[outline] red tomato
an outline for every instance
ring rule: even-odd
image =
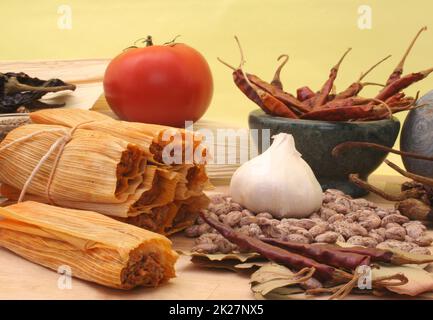
[[[118,117],[124,120],[138,122],[153,123],[180,127],[185,125],[185,121],[196,121],[201,118],[209,106],[213,92],[213,82],[210,68],[203,56],[196,50],[184,44],[177,43],[168,45],[159,45],[129,49],[116,57],[111,61],[106,70],[103,83],[106,100]]]

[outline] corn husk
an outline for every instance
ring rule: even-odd
[[[134,195],[142,183],[146,165],[146,159],[142,150],[135,145],[101,132],[78,129],[74,132],[70,142],[66,144],[54,175],[50,190],[50,194],[53,201],[75,201],[99,203],[123,203],[132,195]],[[40,125],[30,124],[15,129],[0,143],[0,148],[20,138],[39,132],[41,133],[28,140],[17,143],[0,152],[0,181],[18,189],[22,188],[33,170],[57,139],[65,136],[65,132],[43,132],[47,130],[60,129],[65,127],[53,125]],[[28,190],[30,194],[47,197],[47,184],[57,153],[53,153],[47,160],[33,178]]]
[[[203,190],[207,183],[207,176],[203,165],[188,165],[164,166],[148,163],[143,149],[136,145],[98,130],[77,129],[63,150],[52,180],[48,195],[47,185],[57,153],[50,156],[33,178],[26,193],[25,199],[71,208],[94,211],[119,218],[157,232],[172,232],[191,225],[199,211],[207,205]],[[0,170],[1,194],[11,200],[18,200],[25,183],[38,163],[57,139],[64,136],[70,129],[59,125],[30,124],[13,130],[0,144],[0,148],[30,134],[39,133],[29,139],[8,147],[0,152]],[[190,204],[195,198],[198,204],[188,205],[189,215],[182,214],[185,206],[180,202],[188,200]],[[180,212],[184,220],[173,222]],[[55,132],[46,130],[61,130]]]
[[[181,138],[183,160],[185,160],[185,155],[192,146],[194,154],[201,154],[205,156],[207,152],[206,148],[201,144],[203,138],[198,134],[181,129],[159,125],[120,121],[98,112],[78,109],[46,109],[31,113],[31,118],[32,122],[41,124],[60,125],[68,127],[72,127],[82,124],[79,128],[106,133],[118,138],[139,146],[143,149],[146,157],[148,161],[153,162],[162,167],[180,173],[176,194],[176,200],[183,200],[195,196],[201,195],[204,189],[210,185],[204,164],[191,164],[185,163],[173,165],[165,165],[162,163],[162,150],[171,142],[169,138],[177,134],[181,136]]]
[[[73,276],[110,287],[122,289],[130,289],[137,286],[157,286],[175,276],[174,265],[178,257],[171,247],[171,242],[164,236],[123,223],[94,212],[60,208],[35,202],[24,202],[0,209],[0,215],[3,219],[0,223],[0,245],[33,262],[55,270],[65,265],[71,268]]]
[[[164,206],[153,209],[151,213],[144,213],[136,216],[125,218],[119,218],[119,220],[150,230],[163,234],[169,235],[182,230],[192,225],[198,216],[200,210],[207,208],[209,202],[209,198],[203,194],[201,195],[183,200],[175,201]]]
[[[136,189],[135,193],[130,195],[124,202],[110,202],[102,203],[90,201],[72,200],[68,200],[58,199],[51,191],[53,202],[59,206],[94,211],[116,217],[122,218],[138,216],[143,213],[151,213],[154,208],[165,206],[174,201],[178,181],[181,176],[173,172],[158,168],[155,166],[147,166],[140,186]],[[0,188],[2,195],[11,200],[18,200],[21,192],[21,187],[17,188],[9,185],[7,183],[3,183]],[[49,199],[45,196],[46,192],[36,194],[26,193],[25,199],[44,203],[49,203]],[[82,192],[91,192],[91,189],[87,189]]]
[[[162,164],[163,160],[162,150],[171,142],[170,138],[178,134],[181,138],[179,142],[185,155],[185,151],[192,147],[194,151],[206,155],[206,150],[201,144],[202,140],[202,136],[181,129],[159,125],[130,122],[116,120],[110,117],[97,112],[79,109],[47,109],[31,113],[31,119],[33,123],[44,124],[55,124],[70,127],[74,127],[78,125],[83,129],[96,130],[102,132],[108,133],[113,136],[135,144],[141,147],[145,152],[146,156],[150,161]]]
[[[71,208],[95,211],[162,233],[171,233],[191,225],[199,211],[207,205],[208,200],[203,191],[209,184],[204,164],[187,164],[167,165],[161,164],[162,150],[167,144],[163,138],[164,133],[178,133],[182,137],[181,142],[183,150],[190,148],[203,148],[199,140],[189,139],[189,134],[184,130],[162,126],[118,121],[96,112],[76,109],[48,109],[32,113],[31,118],[34,123],[12,131],[0,145],[0,148],[23,137],[37,133],[29,139],[15,144],[0,152],[0,178],[2,195],[11,200],[18,200],[28,178],[39,162],[57,140],[75,128],[72,137],[63,150],[53,176],[52,183],[47,187],[57,153],[52,154],[34,176],[26,192],[25,199]]]
[[[177,172],[180,178],[176,189],[175,200],[185,200],[191,197],[196,197],[202,195],[204,190],[212,187],[209,181],[206,170],[204,165],[181,165],[172,167],[173,171]]]

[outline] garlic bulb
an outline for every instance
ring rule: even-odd
[[[263,153],[240,166],[233,175],[230,186],[230,194],[235,202],[239,203],[251,211],[256,212],[268,212],[278,219],[289,217],[299,218],[308,216],[321,207],[323,194],[321,187],[308,164],[301,158],[301,154],[296,150],[293,136],[284,133],[273,136],[273,144]]]

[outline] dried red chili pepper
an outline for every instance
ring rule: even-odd
[[[327,98],[333,87],[333,84],[337,76],[339,68],[342,62],[346,56],[351,50],[351,48],[349,48],[343,55],[335,66],[331,69],[330,74],[328,79],[322,87],[320,91],[314,98],[313,104],[313,108],[316,108],[321,106],[326,103],[327,99]]]
[[[282,102],[274,96],[271,94],[257,87],[256,89],[255,87],[256,92],[259,96],[263,104],[268,111],[271,115],[289,118],[295,119],[300,118],[295,113]]]
[[[390,104],[398,102],[405,97],[405,93],[401,92],[399,93],[398,93],[392,96],[386,100],[384,101],[389,104]]]
[[[294,109],[300,113],[305,113],[311,110],[301,102],[294,96],[281,90],[266,82],[254,75],[247,74],[249,80],[263,90],[267,92],[282,102],[288,107]]]
[[[358,80],[350,85],[347,89],[336,95],[335,99],[343,99],[355,96],[367,85],[379,85],[375,83],[365,82],[367,83],[362,83],[362,80],[373,70],[379,65],[391,57],[391,55],[388,55],[388,56],[384,58],[375,64],[366,71],[366,72],[362,73]]]
[[[315,93],[307,86],[303,86],[305,87],[298,88],[297,91],[297,99],[302,102],[303,102],[314,97]]]
[[[297,104],[298,103],[301,108],[301,103],[296,101],[296,98],[288,94],[268,83],[262,80],[255,75],[247,74],[243,71],[242,67],[245,62],[241,45],[237,37],[234,37],[237,43],[240,51],[241,58],[241,62],[238,68],[235,68],[222,60],[218,58],[219,61],[228,67],[233,70],[234,82],[243,93],[262,108],[267,113],[276,116],[291,118],[299,118],[284,102],[288,104],[293,103]]]
[[[400,61],[389,77],[386,83],[386,86],[390,84],[401,77],[402,74],[405,61],[410,52],[419,36],[422,32],[427,30],[427,26],[423,26],[418,32],[414,38],[411,42],[405,53]]]
[[[281,70],[285,65],[288,62],[289,56],[285,54],[281,55],[277,58],[277,61],[281,61],[279,60],[284,59],[283,61],[278,67],[271,82],[271,86],[272,85],[280,90],[283,90],[283,85],[280,79]]]
[[[264,242],[260,240],[235,231],[230,227],[208,216],[203,211],[200,214],[204,221],[219,232],[224,238],[237,245],[242,249],[259,253],[264,257],[270,260],[296,270],[301,270],[304,268],[312,268],[313,276],[319,280],[327,283],[333,285],[337,283],[341,285],[330,288],[323,288],[327,292],[332,294],[331,299],[344,297],[352,291],[361,274],[356,273],[352,274],[326,264],[320,263],[315,260]],[[413,262],[414,261],[403,256],[396,255],[391,261],[400,263],[400,264]],[[402,281],[398,285],[402,285],[407,283],[407,278],[399,274],[388,277],[380,280],[398,278]],[[425,258],[417,258],[416,263],[423,263],[432,261],[433,257]],[[372,285],[376,287],[380,285],[380,281],[374,280]],[[347,252],[353,257],[359,257],[360,253],[353,253]],[[348,265],[354,266],[355,259],[348,262],[344,262]],[[377,252],[372,252],[368,251],[372,256],[377,254]],[[337,255],[333,254],[332,257],[338,259]],[[341,250],[340,254],[344,253]],[[366,255],[368,260],[369,255]]]
[[[336,269],[327,265],[319,263],[312,259],[304,257],[303,256],[266,243],[260,240],[235,231],[233,229],[222,223],[209,217],[202,212],[200,215],[207,224],[214,228],[226,239],[243,249],[253,251],[258,253],[270,260],[296,270],[300,270],[306,267],[314,267],[315,269],[314,276],[323,281],[329,281],[335,278]],[[351,278],[350,274],[347,278]]]
[[[241,69],[235,69],[231,66],[229,67],[234,69],[233,74],[233,78],[234,82],[239,89],[251,100],[257,104],[264,112],[272,115],[290,118],[299,118],[293,111],[288,108],[285,104],[275,97],[251,82],[248,78],[247,79]],[[230,66],[223,61],[218,59],[223,63]]]
[[[393,254],[391,251],[373,248],[357,247],[347,247],[345,248],[337,246],[325,245],[317,245],[323,248],[329,248],[337,252],[355,254],[363,256],[368,256],[372,262],[382,262],[391,263]]]
[[[318,110],[324,109],[337,108],[344,107],[348,107],[367,104],[372,100],[368,98],[356,97],[350,97],[343,99],[333,100],[329,102],[324,105],[319,109]]]
[[[317,261],[334,267],[352,270],[356,270],[357,267],[361,265],[370,265],[370,256],[361,254],[357,252],[346,252],[339,250],[339,247],[335,246],[327,246],[306,244],[279,240],[270,238],[263,238],[262,241],[290,251],[295,251],[295,252],[313,259]]]
[[[301,116],[300,119],[316,120],[331,121],[335,121],[372,120],[376,120],[383,119],[390,116],[392,113],[389,108],[384,104],[375,104],[370,103],[366,104],[348,106],[332,108],[321,108],[315,111],[310,112]]]
[[[234,82],[241,92],[245,94],[248,98],[254,102],[260,107],[267,113],[269,112],[264,108],[264,107],[263,103],[261,99],[254,88],[246,81],[244,76],[241,70],[236,68],[233,72],[233,78]]]
[[[412,84],[421,80],[425,78],[432,72],[433,72],[433,68],[431,68],[426,70],[415,73],[411,73],[395,80],[382,89],[379,93],[375,98],[379,100],[385,101],[392,96],[398,93]]]
[[[297,90],[296,97],[282,90],[282,86],[280,78],[280,72],[286,61],[281,64],[276,72],[272,83],[266,82],[254,75],[238,72],[234,67],[228,66],[234,70],[235,81],[237,85],[247,96],[261,107],[268,114],[285,117],[329,121],[356,121],[378,120],[389,117],[394,113],[411,109],[416,102],[416,98],[406,97],[400,91],[428,76],[433,70],[433,68],[401,77],[404,62],[420,33],[427,28],[422,28],[413,40],[402,59],[389,77],[387,83],[381,91],[373,99],[367,99],[357,96],[366,85],[383,85],[372,82],[362,82],[365,76],[381,63],[389,58],[389,56],[381,60],[361,75],[359,79],[342,92],[335,94],[334,82],[337,76],[340,65],[350,50],[349,48],[332,69],[327,80],[319,92],[315,93],[308,87],[302,87]],[[288,111],[279,103],[275,99],[283,103],[291,111]],[[243,52],[236,37],[241,53],[243,62]],[[266,92],[258,91],[258,88]]]

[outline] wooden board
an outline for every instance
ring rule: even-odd
[[[62,276],[51,270],[32,263],[0,247],[0,289],[0,299],[147,299],[247,299],[253,299],[250,289],[248,276],[224,270],[198,268],[190,262],[190,257],[181,255],[176,265],[177,277],[159,288],[139,288],[128,292],[107,288],[78,279],[72,279],[72,289],[59,289],[58,283]],[[391,192],[395,191],[402,179],[398,177],[375,176],[370,180],[375,184]],[[171,237],[175,250],[189,250],[195,241],[180,234]],[[374,201],[383,207],[391,207],[392,204],[381,199],[374,195],[368,195],[368,199]],[[228,186],[218,186],[211,193],[227,193]],[[350,295],[348,299],[371,299],[374,297]]]
[[[53,271],[32,263],[0,247],[0,299],[254,299],[249,288],[249,277],[228,271],[204,269],[198,268],[190,263],[190,257],[181,256],[176,266],[177,277],[165,285],[158,288],[150,289],[141,288],[128,292],[107,288],[77,279],[72,279],[72,289],[59,289],[58,282],[61,276]],[[31,75],[43,78],[59,77],[66,81],[78,82],[78,90],[73,94],[63,94],[59,96],[53,96],[57,99],[66,100],[69,106],[90,109],[102,92],[101,79],[108,60],[45,61],[23,62],[0,62],[0,72],[15,71],[27,72]],[[402,177],[392,176],[373,176],[370,182],[389,192],[395,192],[402,181]],[[186,250],[191,248],[193,240],[180,235],[171,236],[175,249]],[[375,196],[371,195],[367,198],[384,207],[389,207],[393,205]],[[227,186],[219,186],[211,192],[227,192]],[[350,298],[370,299],[365,296],[350,296]]]

